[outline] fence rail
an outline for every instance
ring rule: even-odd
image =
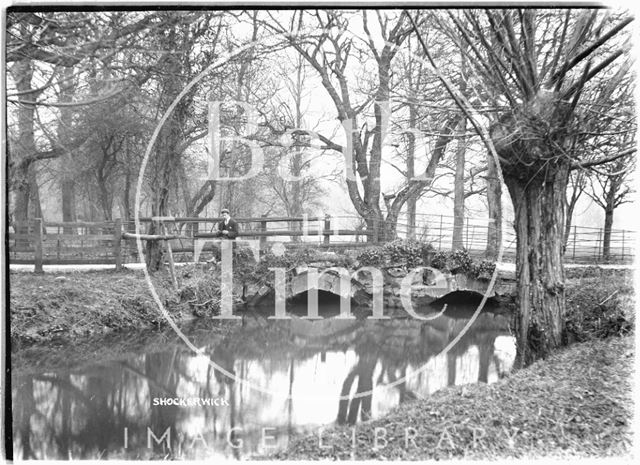
[[[26,223],[13,223],[6,235],[10,263],[34,264],[36,272],[42,272],[43,264],[113,264],[119,269],[125,261],[139,261],[137,245],[132,235],[136,230],[135,222],[117,220],[110,222],[47,222],[37,219]],[[374,231],[367,231],[361,218],[352,216],[324,216],[320,217],[252,217],[235,219],[242,225],[239,237],[258,239],[263,250],[274,242],[281,242],[291,249],[307,245],[336,249],[366,246],[376,242]],[[612,230],[608,257],[605,257],[603,229],[573,226],[567,238],[564,261],[585,263],[616,262],[631,262],[635,254],[636,230]],[[161,218],[167,237],[173,237],[168,243],[172,250],[184,260],[190,260],[194,250],[194,240],[212,238],[215,223],[222,218]],[[417,226],[411,227],[401,221],[397,223],[397,236],[403,238],[410,237],[429,242],[438,250],[451,250],[453,240],[453,217],[442,215],[418,215]],[[473,255],[484,256],[487,246],[489,223],[486,219],[465,218],[461,245]],[[514,260],[516,240],[513,228],[503,227],[504,260]],[[153,218],[140,218],[140,233],[147,233]],[[208,252],[216,249],[212,244],[203,251]]]

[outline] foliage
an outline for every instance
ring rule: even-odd
[[[429,266],[439,270],[455,274],[464,274],[475,279],[490,279],[495,269],[495,263],[487,260],[476,262],[469,254],[467,250],[447,251],[434,252],[433,246],[429,243],[411,240],[397,240],[381,246],[369,247],[357,256],[358,266],[378,266],[403,265],[409,268],[415,268],[421,266]]]
[[[318,251],[316,249],[309,247],[303,247],[289,251],[285,251],[283,254],[279,255],[274,254],[271,250],[261,251],[261,258],[259,268],[265,269],[265,270],[271,267],[279,267],[289,269],[314,261],[318,255]]]
[[[260,260],[258,263],[248,249],[243,252],[241,247],[238,252],[234,252],[234,273],[246,282],[258,282],[262,283],[271,282],[273,276],[271,268],[283,268],[286,270],[290,270],[296,267],[316,263],[320,263],[335,267],[341,267],[349,269],[353,267],[355,262],[349,255],[321,251],[313,247],[302,247],[291,250],[286,250],[281,254],[275,254],[270,250],[261,250],[260,255]]]
[[[356,259],[360,266],[382,266],[400,264],[404,264],[411,269],[420,266],[428,266],[434,251],[433,247],[430,243],[413,240],[405,240],[399,239],[380,246],[367,247]]]
[[[497,265],[493,262],[488,260],[483,260],[478,263],[473,265],[472,274],[475,278],[480,279],[490,279],[494,272]]]
[[[466,249],[452,251],[439,251],[434,256],[430,266],[437,269],[455,274],[464,274],[470,277],[481,279],[490,279],[495,270],[495,263],[487,260],[483,260],[479,262],[475,262],[470,256]]]

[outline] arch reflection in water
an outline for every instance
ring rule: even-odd
[[[15,456],[26,459],[153,458],[242,458],[284,447],[293,434],[307,432],[331,423],[349,424],[383,415],[400,403],[430,394],[449,385],[479,382],[493,382],[510,370],[515,350],[505,317],[487,312],[482,313],[471,328],[446,355],[438,355],[461,331],[474,309],[458,307],[439,318],[425,322],[408,319],[374,320],[351,320],[329,319],[313,321],[295,317],[290,320],[269,320],[261,315],[246,316],[227,331],[193,331],[189,336],[204,352],[198,356],[177,342],[167,342],[160,350],[155,346],[123,359],[63,370],[43,369],[23,375],[14,368],[12,387]],[[158,399],[193,398],[220,399],[221,406],[201,406],[157,405]],[[241,379],[272,390],[273,395],[261,393],[214,370],[208,363],[209,357]],[[405,379],[393,387],[382,386]],[[426,370],[413,375],[425,363]]]

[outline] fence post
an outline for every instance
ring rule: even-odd
[[[323,241],[325,245],[329,245],[330,241],[331,229],[331,216],[327,214],[325,214],[324,225],[324,229],[323,233],[324,235],[324,239]]]
[[[622,233],[622,259],[624,262],[625,256],[625,231],[623,228]]]
[[[260,236],[259,243],[260,243],[260,247],[261,251],[266,249],[266,245],[267,239],[266,235],[262,235],[264,236]],[[262,232],[266,232],[267,230],[267,222],[268,221],[264,220],[260,222],[260,231]],[[267,218],[267,214],[264,214],[260,216],[263,218]]]
[[[122,238],[122,218],[117,218],[114,223],[114,252],[116,272],[122,270],[121,242]]]
[[[43,222],[41,218],[36,218],[34,224],[34,251],[35,273],[40,274],[44,274],[43,267],[43,233],[42,229],[43,225]]]
[[[575,260],[576,245],[577,239],[577,227],[578,226],[574,225],[573,244],[573,260]]]

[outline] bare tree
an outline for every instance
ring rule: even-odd
[[[616,71],[623,68],[627,49],[622,31],[633,19],[627,15],[593,10],[514,10],[464,10],[460,15],[450,11],[439,16],[441,29],[456,44],[462,36],[471,72],[476,75],[480,84],[475,90],[475,99],[471,102],[440,72],[440,77],[453,99],[468,116],[490,150],[496,153],[514,206],[517,243],[518,312],[515,323],[518,343],[517,365],[525,365],[547,354],[563,342],[565,309],[563,259],[565,195],[570,170],[587,165],[582,158],[580,131],[585,122],[595,118],[589,112],[590,104],[597,101],[598,80],[623,79]],[[491,114],[488,132],[474,116],[474,106],[482,103],[503,109]],[[593,166],[610,160],[605,157],[589,161],[588,165]],[[615,114],[616,106],[606,106],[598,111]],[[425,42],[424,50],[430,62],[437,66]]]
[[[487,205],[489,222],[487,228],[487,243],[485,251],[485,256],[490,259],[496,260],[498,256],[499,247],[502,241],[502,186],[501,181],[498,175],[498,166],[489,152],[487,155],[487,172],[486,176],[487,200]]]
[[[362,42],[346,32],[349,28],[349,15],[338,11],[327,10],[320,12],[296,12],[292,17],[289,25],[285,26],[273,15],[264,25],[286,36],[290,44],[316,71],[337,112],[338,119],[344,126],[352,146],[344,146],[325,136],[319,135],[326,148],[347,154],[347,191],[356,211],[365,221],[375,240],[395,239],[397,219],[404,204],[431,184],[435,170],[451,139],[453,131],[459,120],[459,115],[450,116],[440,130],[423,177],[414,179],[405,187],[395,194],[383,195],[380,179],[384,141],[388,127],[389,109],[378,103],[390,101],[392,85],[392,61],[410,32],[406,17],[402,15],[394,16],[376,12],[377,27],[384,42],[382,46],[376,45],[369,31],[370,12],[355,13],[361,18],[366,37]],[[349,63],[357,60],[361,63],[370,57],[374,61],[375,79],[366,79],[367,87],[363,97],[359,98],[354,86],[349,82],[347,68]],[[382,199],[386,207],[386,216],[381,205]],[[368,110],[373,113],[367,118]],[[306,20],[299,19],[302,14]]]
[[[615,209],[621,205],[631,201],[630,196],[633,192],[630,182],[629,175],[635,170],[635,158],[633,153],[620,158],[597,169],[593,176],[589,177],[590,183],[590,190],[587,190],[587,195],[604,210],[604,224],[602,248],[602,254],[605,261],[611,259],[611,239]]]
[[[107,98],[117,93],[119,89],[106,95],[93,96],[84,102],[70,102],[63,92],[61,102],[49,101],[50,89],[58,84],[59,69],[76,66],[112,53],[122,47],[135,34],[150,26],[156,14],[125,15],[117,12],[106,15],[85,15],[81,13],[21,13],[13,12],[7,15],[8,38],[6,56],[14,87],[7,95],[9,103],[16,105],[15,116],[16,123],[9,156],[11,188],[15,195],[14,219],[23,221],[30,217],[30,200],[36,204],[36,216],[42,216],[39,204],[35,166],[39,161],[60,157],[65,151],[61,147],[45,143],[36,143],[35,126],[38,108],[49,106],[67,107],[85,104]],[[14,119],[10,118],[11,129]]]
[[[588,170],[573,170],[570,174],[566,198],[566,213],[564,235],[564,245],[565,251],[571,230],[573,215],[578,201],[584,192],[588,184]]]

